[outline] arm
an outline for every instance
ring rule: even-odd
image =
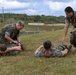
[[[8,49],[4,52],[6,53],[10,51],[21,51],[22,50],[20,46],[14,46],[16,47],[6,48]]]
[[[42,45],[38,47],[35,52],[35,56],[38,57],[43,57],[44,56],[44,52],[43,45]]]
[[[4,54],[10,51],[21,51],[22,50],[21,47],[17,46],[15,47],[9,48],[8,47],[6,51],[0,51],[0,54]]]
[[[0,49],[0,54],[4,54],[10,51],[21,51],[22,50],[20,46],[14,46],[16,47],[7,48],[5,51],[1,51]]]
[[[69,24],[66,24],[64,27],[64,33],[62,41],[63,43],[65,41],[68,30],[69,26]]]
[[[20,37],[19,36],[17,37],[18,45],[22,47],[21,48],[23,51],[25,49],[23,45],[20,40]]]
[[[59,49],[57,50],[55,50],[54,54],[53,52],[53,56],[57,57],[55,56],[59,57],[62,57],[66,55],[67,53],[68,55],[68,49],[66,49],[63,51]]]
[[[76,28],[75,28],[70,32],[76,32]]]
[[[9,41],[14,43],[14,40],[10,38],[10,36],[6,34],[5,33],[5,38]]]
[[[19,43],[20,41],[20,37],[18,35],[17,40]]]
[[[10,36],[6,34],[5,33],[5,37],[8,41],[18,44],[18,42],[13,40],[14,39],[10,38]]]
[[[43,45],[40,46],[36,49],[35,54],[42,49],[40,48],[43,48]]]
[[[68,49],[64,49],[66,50],[62,51],[63,56],[67,54],[68,54]]]

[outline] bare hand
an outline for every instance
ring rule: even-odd
[[[62,42],[63,43],[67,40],[65,39],[67,38],[63,37]]]
[[[14,44],[15,42],[15,44],[19,45],[18,41],[13,41]]]

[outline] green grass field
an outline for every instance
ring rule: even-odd
[[[25,25],[25,31],[39,31],[37,30],[42,31],[54,31],[52,30],[56,31],[55,30],[63,29],[63,26],[49,26],[45,25],[43,26],[31,25]]]
[[[38,58],[34,56],[34,52],[38,46],[40,46],[44,41],[48,39],[52,41],[52,43],[56,46],[60,44],[61,42],[61,40],[63,36],[63,30],[60,30],[56,31],[52,31],[41,33],[29,35],[25,35],[21,36],[21,40],[25,46],[26,43],[27,50],[26,50],[22,52],[18,55],[14,56],[8,56],[4,57],[6,56],[0,58],[0,75],[76,75],[76,51],[74,47],[71,52],[72,53],[70,53],[65,57],[60,57],[62,58],[57,57],[51,58],[47,58],[41,57],[43,58]],[[66,38],[68,39],[66,43],[67,45],[69,42],[69,36]]]

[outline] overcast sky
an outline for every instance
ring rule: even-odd
[[[4,8],[4,12],[7,13],[24,13],[28,15],[43,15],[41,14],[46,15],[61,16],[61,15],[65,16],[65,15],[64,11],[65,7],[70,6],[75,10],[76,10],[76,0],[0,0],[0,13],[2,13],[2,6]]]

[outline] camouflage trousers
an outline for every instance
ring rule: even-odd
[[[76,32],[73,32],[71,37],[70,38],[70,42],[75,48],[76,46]]]

